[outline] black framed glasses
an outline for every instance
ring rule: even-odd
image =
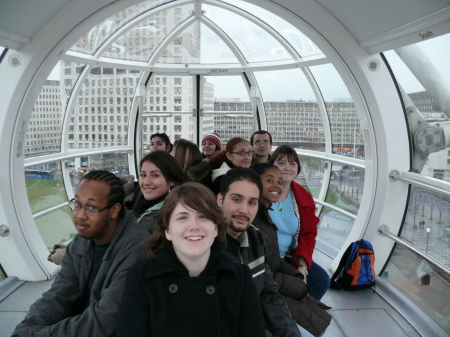
[[[235,154],[236,154],[240,156],[245,157],[247,155],[251,157],[251,155],[252,157],[254,153],[253,151],[245,152],[246,151],[243,151],[239,152],[229,152]]]
[[[101,212],[112,207],[112,205],[99,209],[97,207],[91,206],[83,206],[79,203],[77,202],[73,199],[72,198],[69,202],[69,206],[71,207],[72,211],[79,211],[83,208],[86,213],[92,215],[97,215]]]

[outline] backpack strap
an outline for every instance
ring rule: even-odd
[[[354,243],[351,243],[346,250],[343,255],[336,270],[332,276],[330,280],[330,287],[334,289],[341,289],[341,284],[340,286],[339,282],[335,280],[342,274],[344,267],[352,250]]]

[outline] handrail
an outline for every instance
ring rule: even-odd
[[[445,266],[441,263],[435,259],[408,242],[400,238],[396,235],[389,231],[389,227],[385,225],[381,225],[377,230],[378,234],[381,236],[386,236],[393,240],[399,244],[406,247],[414,252],[420,256],[428,262],[429,262],[434,266],[439,269],[446,274],[450,276],[450,269]]]

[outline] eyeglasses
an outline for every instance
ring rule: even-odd
[[[257,146],[261,146],[262,144],[265,145],[270,145],[270,141],[268,140],[266,140],[262,141],[258,140],[254,142],[254,145]]]
[[[252,155],[253,157],[254,152],[252,151],[246,152],[242,151],[240,152],[229,152],[235,154],[236,154],[240,156],[245,157],[247,155],[251,157]]]
[[[112,207],[112,205],[99,209],[97,207],[91,206],[83,206],[79,203],[77,202],[73,199],[72,198],[69,202],[69,205],[73,211],[79,211],[83,208],[86,213],[92,215],[99,215],[97,214],[107,209]]]

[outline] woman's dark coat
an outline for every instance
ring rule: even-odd
[[[172,246],[167,246],[161,250],[158,257],[141,263],[130,269],[128,274],[119,317],[118,337],[130,336],[137,337],[151,336],[166,337],[237,336],[265,336],[263,317],[258,295],[248,267],[235,263],[229,258],[222,254],[222,246],[218,243],[214,243],[211,250],[211,256],[205,269],[199,277],[189,277],[188,272],[177,258]]]

